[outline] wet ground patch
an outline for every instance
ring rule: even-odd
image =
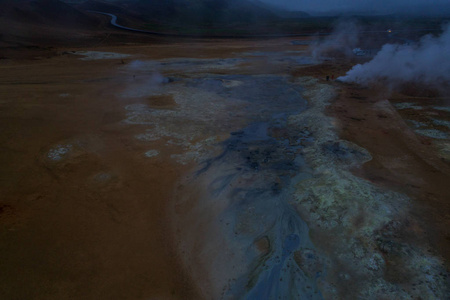
[[[294,259],[294,253],[303,249],[315,249],[308,237],[308,228],[289,203],[292,190],[292,183],[310,176],[309,170],[300,153],[302,146],[313,141],[310,133],[304,130],[298,131],[287,126],[289,116],[304,111],[307,107],[307,103],[301,96],[302,88],[298,85],[291,83],[289,77],[265,75],[258,76],[238,75],[215,75],[188,79],[186,85],[191,88],[216,94],[228,102],[238,101],[244,103],[241,112],[248,123],[242,129],[230,132],[230,137],[221,143],[222,151],[219,155],[204,160],[189,185],[201,185],[200,189],[205,189],[207,196],[201,199],[199,206],[213,207],[217,205],[223,208],[209,224],[204,226],[218,227],[224,235],[218,239],[223,242],[206,239],[205,250],[217,247],[216,243],[226,243],[224,251],[244,260],[234,259],[229,261],[229,267],[239,269],[246,265],[245,271],[230,281],[220,295],[224,297],[245,297],[249,299],[260,299],[264,297],[287,299],[294,297],[321,298],[315,282],[316,276],[309,278]],[[227,272],[220,266],[219,257],[215,257],[209,262],[210,255],[221,255],[219,252],[214,254],[210,253],[199,259],[206,265],[212,264],[212,269],[218,268],[216,272]],[[207,216],[199,214],[196,218],[203,219]],[[314,256],[309,256],[304,259],[314,260]],[[303,262],[310,265],[316,262]],[[195,210],[184,214],[196,213]]]

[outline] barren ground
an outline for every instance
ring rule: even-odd
[[[288,298],[301,294],[313,298],[321,294],[330,300],[347,295],[358,297],[388,295],[389,300],[424,294],[438,299],[448,290],[450,183],[448,138],[438,139],[420,135],[411,120],[426,123],[422,129],[435,129],[448,134],[448,127],[432,120],[450,121],[447,96],[428,98],[340,84],[323,80],[326,74],[344,74],[350,65],[337,63],[309,66],[305,46],[293,46],[288,39],[269,40],[210,40],[73,48],[9,50],[8,59],[0,59],[0,233],[0,294],[6,299],[194,299],[241,295],[247,290],[256,300],[261,293],[277,293]],[[125,54],[129,56],[87,60],[79,51],[94,51]],[[278,104],[273,106],[247,99],[258,96],[275,93]],[[333,192],[335,201],[325,202],[326,190]],[[374,206],[365,207],[367,194],[373,196]],[[278,281],[276,290],[266,291],[261,287],[273,284]],[[277,216],[277,220],[258,221],[265,215]],[[354,257],[336,256],[339,252],[354,252]],[[364,271],[354,270],[348,265],[355,261]],[[298,100],[305,98],[304,104],[291,103],[298,91]],[[415,109],[398,103],[412,103],[425,109]],[[431,276],[426,283],[420,276],[427,272]],[[349,249],[335,246],[347,240]],[[289,284],[305,284],[299,291]],[[271,82],[282,84],[284,88],[271,87]],[[273,221],[276,226],[263,227]]]

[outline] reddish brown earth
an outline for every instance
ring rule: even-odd
[[[107,78],[117,76],[115,69],[121,61],[109,60],[80,64],[78,57],[65,55],[48,59],[13,61],[1,66],[0,105],[1,124],[0,145],[1,172],[0,177],[0,227],[1,276],[0,293],[4,299],[60,299],[72,297],[86,299],[141,299],[150,295],[162,298],[196,298],[196,291],[180,266],[170,238],[171,231],[166,220],[166,206],[171,198],[171,188],[185,168],[171,163],[168,149],[157,159],[149,160],[142,155],[145,150],[132,136],[138,128],[120,124],[124,117],[124,100],[113,96],[118,90],[113,82],[100,83]],[[49,161],[46,156],[50,148],[62,143],[74,143],[76,148],[66,161],[56,162]]]
[[[417,236],[415,233],[412,239],[421,239],[434,246],[437,253],[445,258],[448,267],[450,260],[450,185],[450,161],[439,152],[433,139],[416,134],[405,120],[413,120],[425,122],[430,115],[446,119],[450,117],[447,112],[433,110],[431,106],[448,106],[450,98],[437,92],[431,93],[421,87],[392,90],[377,85],[369,88],[336,82],[331,82],[338,89],[338,95],[327,110],[328,114],[335,118],[339,134],[342,139],[353,142],[369,151],[373,159],[358,169],[354,173],[367,179],[375,184],[393,189],[406,194],[413,199],[412,218],[420,224]],[[349,61],[344,60],[298,70],[294,74],[303,75],[307,74],[320,78],[325,81],[327,75],[341,76],[355,64],[357,60]],[[401,102],[412,102],[416,105],[423,105],[425,110],[408,109],[397,111],[393,105]],[[439,126],[442,131],[449,130]]]
[[[224,58],[235,52],[260,51],[278,51],[286,40],[256,41],[160,41],[131,34],[127,44],[116,45],[123,35],[102,31],[96,37],[87,39],[89,49],[65,48],[3,48],[0,63],[0,215],[0,294],[6,299],[62,299],[67,298],[104,299],[200,299],[198,289],[176,255],[167,209],[172,199],[174,188],[190,167],[173,163],[170,154],[179,153],[180,149],[166,147],[165,142],[156,142],[152,147],[161,153],[150,160],[142,154],[149,149],[133,137],[143,130],[137,125],[131,126],[120,122],[125,119],[124,107],[129,100],[116,96],[124,89],[123,79],[117,71],[122,64],[120,59],[79,62],[80,57],[67,53],[74,50],[110,51],[135,55],[140,59],[158,59],[176,57],[205,58]],[[422,112],[409,110],[398,112],[388,103],[408,102],[412,95],[392,94],[380,88],[365,89],[355,86],[329,82],[337,88],[339,94],[327,111],[335,119],[341,138],[351,141],[368,150],[374,159],[353,172],[376,184],[388,187],[405,193],[415,200],[413,214],[421,228],[412,228],[421,234],[417,237],[435,246],[435,251],[445,257],[448,265],[450,257],[449,161],[439,156],[432,140],[415,134],[404,120],[414,118],[421,121]],[[311,75],[322,79],[331,74],[336,77],[345,73],[354,62],[346,61],[292,70],[294,76]],[[75,144],[67,159],[56,162],[48,160],[48,151],[61,144]],[[170,97],[153,97],[141,100],[154,108],[171,108],[174,104]],[[261,239],[256,246],[262,251],[267,251],[267,241]],[[262,65],[261,72],[269,72],[270,65]],[[448,102],[434,98],[437,106]],[[429,103],[423,98],[414,101]],[[133,44],[141,40],[146,44]]]
[[[167,147],[164,140],[153,142],[152,147],[161,153],[156,157],[148,158],[144,155],[149,147],[133,137],[145,130],[138,125],[130,125],[122,122],[126,117],[125,105],[136,102],[118,96],[126,86],[127,79],[118,70],[132,59],[120,59],[80,61],[81,56],[69,53],[75,50],[109,51],[135,55],[134,59],[158,59],[175,57],[218,58],[230,56],[233,52],[256,51],[275,51],[283,46],[277,41],[208,41],[173,42],[82,48],[4,48],[5,58],[0,60],[0,192],[0,295],[6,299],[150,299],[200,299],[197,288],[180,262],[174,244],[167,210],[178,182],[191,167],[174,163],[170,156],[181,151],[177,146]],[[153,108],[171,109],[175,103],[170,96],[143,98],[141,102]],[[60,145],[73,145],[68,154],[64,154],[62,160],[52,161],[48,155]]]

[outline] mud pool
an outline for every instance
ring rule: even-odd
[[[324,115],[324,109],[333,95],[333,89],[310,78],[294,78],[281,74],[259,74],[258,69],[241,63],[254,63],[253,59],[231,58],[227,59],[175,59],[132,63],[122,71],[129,80],[121,96],[126,99],[136,99],[135,103],[126,105],[127,119],[123,122],[140,128],[142,132],[134,137],[151,149],[154,143],[163,143],[167,147],[179,149],[169,157],[179,163],[192,165],[194,170],[179,183],[173,210],[174,229],[181,258],[206,298],[220,299],[330,299],[350,297],[361,299],[376,299],[388,295],[387,299],[405,299],[422,295],[434,300],[445,296],[448,286],[440,260],[415,245],[390,238],[395,230],[407,223],[408,200],[406,196],[376,187],[352,174],[349,169],[370,160],[371,156],[366,150],[337,137],[331,119]],[[407,268],[411,278],[418,282],[406,280],[402,284],[393,283],[383,277],[394,256],[398,268]],[[154,108],[144,100],[150,97],[172,97],[172,107]],[[288,57],[271,62],[282,70],[286,63],[309,64],[309,58],[290,59],[291,52]],[[157,155],[150,150],[145,155],[152,157]],[[386,249],[393,242],[397,248]],[[421,278],[427,273],[427,280]],[[163,149],[158,156],[164,155]]]

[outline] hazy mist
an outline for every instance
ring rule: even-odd
[[[439,14],[450,15],[450,0],[248,0],[251,2],[257,2],[269,4],[272,6],[283,8],[289,10],[304,11],[313,14],[327,14],[353,13],[376,14],[381,14],[400,13],[408,14],[412,13],[417,14]],[[137,0],[102,0],[106,2],[137,2]],[[62,1],[75,3],[87,1],[85,0],[64,0]],[[208,0],[211,1],[224,1],[222,0]]]
[[[332,0],[259,0],[261,1],[293,10],[300,10],[312,13],[337,12],[357,12],[378,13],[382,14],[391,13],[432,12],[438,12],[443,13],[442,9],[444,9],[446,13],[450,13],[450,4],[448,0],[338,0],[340,1]]]

